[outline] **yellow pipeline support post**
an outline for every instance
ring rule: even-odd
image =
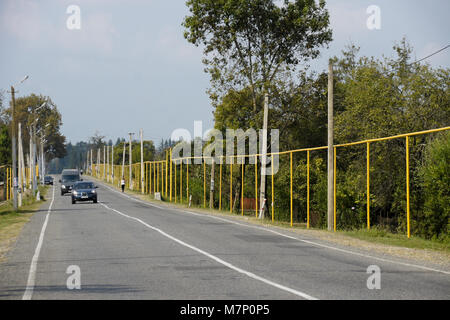
[[[9,168],[6,168],[6,200],[9,200]]]
[[[177,203],[177,163],[175,159],[174,164],[174,168],[175,166],[174,173],[174,178],[175,176],[174,185],[175,199],[175,203]]]
[[[293,224],[293,158],[293,154],[294,153],[290,152],[290,225],[292,228]]]
[[[409,150],[409,136],[406,136],[406,199],[407,197],[406,202],[407,222],[407,235],[409,239],[410,237],[410,188],[410,177],[409,160],[410,156],[409,155],[410,151]]]
[[[272,203],[271,207],[272,211],[272,222],[274,222],[274,168],[273,164],[274,158],[273,160],[273,155],[272,153],[271,160],[271,166],[272,170],[271,175],[271,189]]]
[[[189,159],[187,159],[186,168],[186,198],[189,203]]]
[[[180,162],[180,203],[184,202],[183,201],[183,188],[182,190],[183,184],[183,164],[181,159]]]
[[[164,191],[164,161],[165,160],[161,161],[161,194],[165,196]]]
[[[336,184],[336,178],[337,174],[336,161],[337,157],[336,152],[337,150],[335,146],[334,149],[334,185],[333,189],[334,189],[333,193],[334,201],[333,199],[334,205],[333,204],[334,210],[334,231],[336,231],[337,227],[337,221],[336,214],[337,210],[336,205]]]
[[[258,185],[257,180],[258,176],[257,171],[257,156],[255,156],[255,216],[258,217]]]
[[[167,149],[166,151],[166,167],[165,184],[165,195],[167,198],[168,190],[168,167],[169,157],[169,153]]]
[[[10,182],[10,189],[9,187],[10,193],[10,199],[13,199],[14,198],[13,187],[13,183],[14,173],[12,172],[12,168],[10,168],[10,179],[9,184]]]
[[[310,227],[310,152],[308,149],[307,154],[307,229],[311,228]]]
[[[170,147],[169,151],[170,155],[169,153],[170,170],[170,174],[169,183],[170,181],[169,196],[170,202],[172,202],[172,189],[173,191],[172,185],[173,173],[172,154],[172,150]]]
[[[220,161],[219,172],[220,170],[219,177],[220,175],[219,180],[219,210],[221,210],[222,196],[222,159],[220,160],[221,162]]]
[[[233,158],[231,158],[230,169],[230,213],[232,213],[233,206],[232,201],[233,197],[232,196],[232,188],[233,172]]]
[[[367,166],[366,170],[367,170],[366,176],[367,180],[367,204],[367,229],[370,230],[370,144],[371,143],[367,142]]]
[[[244,165],[245,159],[244,157],[244,161],[241,165],[241,177],[242,175],[241,184],[242,185],[241,192],[241,209],[242,217],[244,214],[244,206],[243,202],[244,196]]]
[[[149,187],[149,192],[151,193],[155,193],[153,192],[154,190],[154,185],[153,172],[153,168],[154,164],[155,163],[151,162],[149,164],[149,180],[150,178]]]

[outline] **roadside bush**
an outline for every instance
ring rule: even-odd
[[[449,222],[450,216],[450,132],[440,135],[426,147],[425,151],[424,160],[418,170],[418,174],[421,181],[421,187],[423,191],[424,201],[423,209],[417,213],[416,224],[416,229],[414,232],[428,239],[448,240],[450,224]]]

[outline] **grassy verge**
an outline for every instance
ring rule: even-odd
[[[39,209],[43,202],[44,202],[48,187],[44,186],[39,186],[41,197],[41,201],[36,201],[35,197],[28,195],[21,201],[23,205],[18,211],[14,211],[12,201],[7,201],[4,205],[0,207],[0,261],[4,260],[4,255],[15,241],[17,237],[20,233],[23,227],[29,220],[34,212]]]
[[[412,236],[408,239],[406,235],[399,234],[395,234],[385,230],[376,228],[372,228],[371,230],[363,229],[365,230],[345,231],[339,232],[345,235],[369,242],[377,243],[408,248],[419,249],[426,249],[446,252],[450,254],[450,243],[446,242],[442,242],[434,240],[428,240],[423,238]]]

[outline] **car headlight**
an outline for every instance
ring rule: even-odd
[[[77,196],[78,194],[78,192],[77,191],[73,191],[73,195]]]
[[[96,190],[94,190],[90,191],[94,194],[96,194]]]
[[[62,188],[65,189],[67,187],[64,185],[62,185]]]

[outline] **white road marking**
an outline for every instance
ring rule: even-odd
[[[113,211],[122,216],[136,221],[151,229],[172,240],[203,255],[229,268],[247,276],[253,279],[257,280],[274,287],[279,289],[290,293],[308,300],[317,300],[317,298],[302,292],[285,286],[272,281],[240,268],[213,255],[207,252],[174,237],[160,229],[150,225],[138,218],[131,216],[125,214],[102,203],[99,203],[107,209]]]
[[[45,231],[48,223],[49,217],[54,201],[55,187],[53,186],[52,196],[52,200],[49,207],[48,211],[46,215],[44,223],[42,227],[39,239],[30,267],[28,279],[26,289],[22,298],[22,300],[31,300],[33,293],[35,284],[36,274],[37,265],[41,248],[43,243]]]
[[[119,192],[107,186],[107,188],[114,192],[120,193],[130,199],[135,201],[149,206],[156,207],[163,210],[171,210],[203,217],[208,218],[224,221],[233,224],[248,228],[258,229],[264,231],[279,235],[280,236],[312,245],[328,249],[362,257],[399,265],[440,273],[450,275],[450,272],[444,270],[436,269],[419,265],[382,258],[361,253],[343,249],[336,247],[315,242],[308,240],[302,239],[284,234],[267,228],[245,224],[230,220],[206,214],[199,213],[195,213],[187,210],[175,208],[166,207],[166,208],[158,206],[148,202],[143,201]]]

